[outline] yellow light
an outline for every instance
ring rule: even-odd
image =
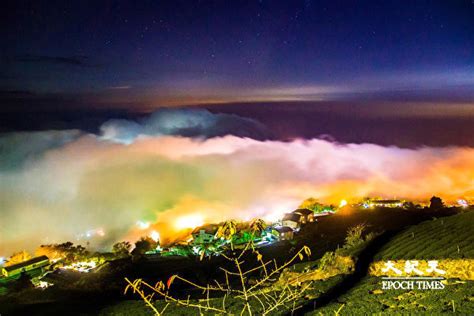
[[[203,225],[204,221],[202,216],[198,214],[194,214],[192,215],[188,215],[180,217],[176,220],[175,225],[176,228],[181,229],[195,228]]]
[[[152,239],[156,242],[158,242],[160,238],[160,236],[158,232],[154,230],[154,231],[151,232],[150,237]]]
[[[339,207],[341,208],[347,205],[347,201],[343,199],[343,200],[340,201],[340,203]]]

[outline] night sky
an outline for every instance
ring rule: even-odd
[[[462,199],[474,202],[474,0],[286,1],[190,1],[15,0],[2,2],[0,13],[0,214],[0,257],[41,244],[74,240],[108,252],[112,244],[120,240],[134,241],[145,233],[135,223],[150,222],[163,238],[171,240],[184,228],[173,225],[181,216],[198,215],[204,223],[261,218],[276,220],[311,196],[324,203],[338,205],[342,199],[357,202],[366,197],[397,198],[426,202],[434,195],[452,203]],[[91,232],[102,232],[98,238],[89,239]]]
[[[304,1],[8,1],[2,6],[0,35],[2,39],[0,78],[0,110],[3,114],[0,131],[77,128],[94,131],[105,120],[115,117],[133,118],[161,107],[197,105],[215,112],[226,112],[255,118],[271,127],[274,138],[313,137],[326,134],[343,141],[394,144],[403,146],[430,145],[473,145],[474,88],[474,5],[471,1]],[[387,136],[380,134],[380,130],[388,131]],[[405,132],[414,128],[419,132]]]

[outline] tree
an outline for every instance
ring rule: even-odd
[[[121,242],[117,242],[117,243],[113,245],[112,250],[116,255],[123,256],[129,255],[130,251],[132,247],[131,243],[127,241],[123,241]]]
[[[23,250],[24,251],[22,251],[12,254],[8,260],[5,264],[5,266],[9,266],[23,262],[28,260],[31,259],[31,255],[27,252]]]
[[[237,232],[237,225],[235,221],[231,220],[227,221],[225,221],[218,229],[217,233],[217,237],[221,237],[227,240],[232,240],[232,238]]]
[[[88,257],[89,253],[86,248],[80,245],[74,246],[73,242],[67,242],[59,244],[54,244],[42,245],[37,249],[35,253],[37,256],[46,255],[50,259],[54,260],[58,259],[62,259],[66,262],[71,262],[84,259]]]
[[[362,237],[363,233],[367,227],[365,223],[361,223],[351,227],[348,229],[346,238],[345,239],[345,245],[348,247],[352,247],[356,246],[360,244],[364,241],[364,238]]]
[[[256,236],[260,236],[263,231],[265,230],[266,226],[265,222],[261,219],[254,219],[250,224],[250,230],[254,237]]]
[[[298,207],[300,209],[307,209],[311,210],[316,213],[320,213],[326,210],[330,209],[334,209],[334,207],[332,206],[327,206],[320,203],[317,199],[310,197],[302,202]]]
[[[444,207],[444,204],[441,198],[434,196],[430,199],[430,208],[433,209],[440,209]]]
[[[135,243],[135,247],[131,252],[133,256],[140,256],[144,254],[148,251],[155,249],[158,245],[159,244],[152,239],[153,238],[147,237],[142,237]]]

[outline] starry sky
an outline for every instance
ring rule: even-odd
[[[107,240],[99,238],[95,246],[107,250],[117,240],[131,240],[137,221],[149,221],[164,236],[173,237],[176,232],[167,231],[179,216],[201,214],[207,222],[281,215],[311,196],[328,203],[374,196],[385,198],[407,198],[425,201],[435,194],[447,201],[474,198],[474,0],[271,0],[253,1],[143,0],[139,1],[97,0],[3,0],[0,12],[0,214],[0,242],[0,256],[46,243],[74,240],[91,231],[105,231]]]
[[[178,1],[7,1],[2,12],[0,34],[4,43],[0,52],[0,110],[8,118],[2,120],[3,130],[22,129],[39,129],[56,125],[50,122],[62,120],[49,116],[34,122],[24,120],[25,115],[43,111],[85,113],[93,125],[107,117],[151,112],[161,107],[197,105],[232,113],[262,116],[261,109],[265,109],[264,119],[275,125],[290,109],[301,117],[311,113],[334,115],[349,112],[358,116],[369,115],[412,118],[423,116],[447,117],[465,120],[474,118],[474,5],[471,0],[367,1],[336,0],[326,1]],[[299,130],[283,131],[283,137],[320,135],[326,131]],[[451,138],[467,137],[455,134]]]

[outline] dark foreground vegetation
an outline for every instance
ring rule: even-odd
[[[430,259],[447,258],[473,258],[474,213],[454,208],[409,210],[392,208],[366,209],[346,209],[316,222],[305,225],[294,240],[281,242],[259,249],[263,261],[274,259],[280,265],[292,258],[304,246],[308,246],[311,255],[297,260],[280,275],[271,286],[276,290],[282,281],[289,283],[299,273],[307,273],[321,268],[326,277],[319,279],[313,275],[295,287],[311,284],[294,303],[270,314],[333,314],[339,310],[340,315],[361,314],[384,312],[401,312],[434,314],[448,311],[463,314],[473,314],[474,302],[473,281],[459,280],[448,280],[448,287],[442,291],[395,291],[379,292],[379,278],[367,274],[368,264],[374,260],[422,258]],[[0,315],[33,315],[84,314],[117,315],[150,315],[154,312],[137,295],[130,292],[123,294],[126,283],[125,278],[131,280],[140,279],[151,284],[161,280],[165,283],[174,273],[200,285],[209,284],[215,280],[222,281],[225,276],[220,267],[231,269],[232,265],[221,256],[201,260],[197,257],[159,257],[136,260],[128,258],[110,261],[96,272],[85,274],[69,271],[58,271],[47,276],[55,285],[45,290],[27,289],[0,297]],[[170,289],[171,296],[184,299],[190,294],[190,301],[198,302],[203,292],[183,282],[176,281]],[[176,306],[170,303],[164,314],[175,315],[198,315],[200,311],[186,306]],[[226,312],[237,313],[242,309],[241,302],[231,297],[226,297],[229,308]],[[363,224],[363,231],[356,241],[348,239],[348,229]],[[260,263],[250,254],[245,259],[244,269],[250,269]],[[344,263],[338,268],[339,258],[354,258],[355,265]],[[221,305],[223,297],[216,295],[211,298],[216,306]],[[158,300],[153,303],[160,310],[166,307],[167,303]],[[258,315],[258,302],[251,301],[256,310]],[[210,311],[200,310],[206,314],[217,314]]]

